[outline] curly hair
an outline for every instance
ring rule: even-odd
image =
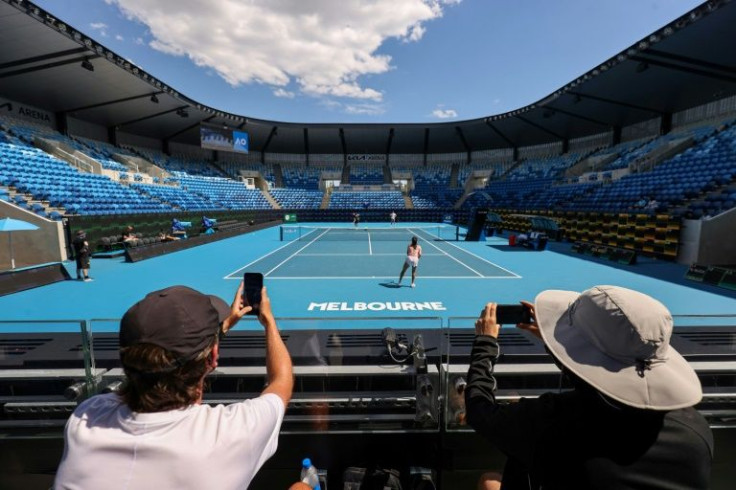
[[[142,413],[159,412],[186,407],[196,402],[200,395],[200,383],[208,371],[207,360],[216,342],[214,339],[212,344],[192,359],[178,364],[176,356],[167,350],[152,344],[140,344],[121,348],[120,356],[127,379],[121,388],[120,395],[131,411]]]

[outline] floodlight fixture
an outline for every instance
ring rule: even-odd
[[[89,61],[90,60],[86,58],[82,61],[81,66],[81,67],[91,72],[95,71],[93,70],[95,69],[93,64]]]
[[[156,94],[152,94],[150,98],[150,102],[158,104],[159,103],[159,99],[157,98]]]

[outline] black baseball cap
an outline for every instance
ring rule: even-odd
[[[167,350],[176,356],[178,361],[185,362],[192,359],[212,343],[215,336],[219,333],[222,323],[231,313],[230,307],[221,299],[215,296],[204,294],[185,286],[175,286],[150,293],[143,299],[127,310],[120,323],[119,340],[120,347],[127,347],[139,344],[152,344]]]

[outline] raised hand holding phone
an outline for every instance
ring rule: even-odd
[[[254,308],[247,314],[252,315],[259,315],[259,308],[261,301],[261,293],[263,286],[263,275],[260,273],[252,273],[246,272],[244,275],[243,285],[244,283],[244,291],[243,298],[246,305]]]

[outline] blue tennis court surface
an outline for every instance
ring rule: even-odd
[[[3,331],[47,331],[45,326],[7,323],[22,320],[83,320],[106,319],[104,330],[115,330],[116,322],[129,306],[153,290],[181,284],[231,300],[244,271],[263,272],[276,317],[321,318],[440,317],[446,326],[448,317],[475,317],[486,302],[515,303],[522,299],[532,300],[543,289],[563,289],[580,291],[599,284],[614,284],[638,290],[660,299],[675,315],[689,315],[676,320],[683,325],[713,325],[719,322],[710,315],[736,315],[736,293],[683,280],[685,267],[644,258],[639,265],[621,266],[605,261],[588,260],[563,252],[568,245],[551,244],[551,250],[522,252],[506,247],[507,239],[493,237],[484,242],[445,241],[438,238],[437,225],[424,224],[406,225],[393,231],[400,236],[385,235],[386,225],[362,225],[357,229],[332,223],[302,229],[302,235],[281,237],[280,229],[276,227],[135,263],[125,263],[121,258],[93,260],[91,270],[94,283],[66,281],[0,298]],[[395,284],[404,261],[406,248],[412,234],[418,236],[424,252],[419,268],[416,289],[409,288],[409,270],[401,288]],[[259,328],[251,322],[237,328]],[[358,323],[346,322],[340,328],[350,328]],[[74,264],[68,262],[67,266],[74,277]]]

